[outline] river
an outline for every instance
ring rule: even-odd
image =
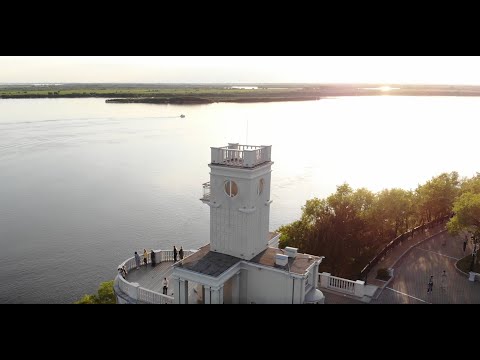
[[[480,118],[480,99],[473,97],[407,97],[379,96],[323,99],[318,101],[244,104],[226,103],[193,105],[106,104],[103,99],[42,99],[0,100],[0,285],[0,303],[72,303],[86,293],[94,293],[100,283],[114,278],[118,264],[143,248],[168,249],[173,247],[196,248],[209,241],[209,208],[200,202],[203,183],[209,180],[210,147],[235,142],[257,145],[272,145],[272,198],[270,229],[275,229],[298,218],[306,200],[315,196],[324,197],[334,192],[337,185],[347,182],[353,187],[366,187],[374,191],[394,187],[410,189],[443,172],[456,170],[463,176],[472,176],[479,170],[478,125]]]

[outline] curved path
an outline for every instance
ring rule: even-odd
[[[394,266],[394,278],[383,290],[379,297],[370,303],[385,303],[444,304],[480,304],[480,282],[470,282],[466,276],[459,273],[455,268],[455,262],[463,256],[463,246],[464,236],[451,236],[447,232],[443,232],[417,245],[404,255]],[[430,275],[434,276],[433,293],[427,295],[427,285]],[[444,269],[447,274],[447,279],[445,289],[441,289],[441,275]],[[467,247],[467,253],[472,250]]]

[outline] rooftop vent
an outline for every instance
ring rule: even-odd
[[[288,247],[287,247],[284,249],[286,254],[287,254],[289,258],[295,258],[297,254],[298,248]]]
[[[275,263],[276,265],[281,266],[286,266],[288,262],[288,256],[283,254],[276,254]]]

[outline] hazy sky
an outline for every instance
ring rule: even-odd
[[[235,56],[229,57],[189,57],[163,56],[159,57],[123,56],[73,56],[67,57],[61,56],[27,57],[5,56],[0,58],[0,83],[19,83],[32,82],[36,83],[55,82],[121,82],[212,83],[231,82],[235,83],[278,82],[309,82],[332,83],[339,82],[406,83],[455,84],[480,84],[480,57],[303,57],[299,56],[281,57],[277,56],[267,57],[248,56],[244,57]]]

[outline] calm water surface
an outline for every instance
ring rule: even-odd
[[[0,303],[67,303],[75,301],[85,293],[95,292],[100,282],[112,279],[120,262],[145,248],[170,248],[174,245],[195,249],[209,241],[209,208],[199,201],[202,191],[201,184],[209,179],[210,146],[222,146],[230,142],[247,142],[252,145],[271,144],[273,157],[271,229],[297,219],[305,200],[315,196],[324,197],[335,191],[335,186],[347,181],[355,188],[364,186],[375,191],[388,187],[412,188],[443,171],[455,170],[468,177],[479,171],[478,131],[480,116],[480,98],[426,98],[384,96],[330,99],[308,102],[240,104],[218,104],[191,106],[132,104],[107,104],[101,99],[62,99],[0,100]]]

